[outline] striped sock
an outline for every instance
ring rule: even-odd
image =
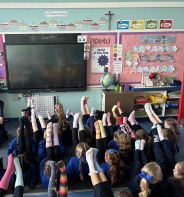
[[[48,197],[57,197],[57,176],[56,169],[56,165],[54,161],[51,161],[50,163],[51,171],[51,175],[49,180],[48,191]]]
[[[68,183],[67,178],[66,169],[65,165],[63,161],[59,161],[57,164],[58,169],[59,167],[60,173],[60,185],[58,195],[60,197],[66,197],[68,192]]]

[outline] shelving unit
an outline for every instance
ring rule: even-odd
[[[151,103],[152,107],[157,114],[157,115],[162,116],[164,116],[165,110],[165,103],[163,102],[158,102],[154,103],[150,102],[150,99],[148,98],[152,95],[156,95],[160,94],[164,96],[165,97],[166,97],[167,93],[166,91],[148,91],[144,92],[140,91],[142,92],[134,92],[134,109],[136,113],[135,113],[137,118],[142,118],[147,117],[147,115],[144,109],[144,105],[146,102],[141,103],[143,104],[138,104],[136,103],[136,99],[139,98],[144,97],[142,98],[147,98],[147,102],[149,102]]]
[[[151,103],[151,104],[154,110],[157,114],[158,116],[162,117],[177,116],[178,114],[178,106],[180,98],[180,91],[176,92],[178,93],[172,91],[171,89],[167,90],[163,88],[160,90],[156,88],[151,87],[150,89],[146,88],[145,92],[143,88],[142,87],[141,91],[136,91],[124,92],[118,93],[113,90],[111,91],[103,91],[102,96],[102,110],[106,112],[111,112],[112,107],[118,102],[116,101],[120,101],[122,105],[123,112],[128,113],[132,112],[134,109],[136,112],[136,118],[144,118],[148,116],[145,112],[144,107],[144,103],[146,102],[140,103],[136,103],[135,100],[136,98],[141,97],[148,98],[152,95],[159,94],[163,95],[163,103],[162,100],[161,100],[157,102],[152,102],[149,100],[147,101]],[[178,87],[177,89],[175,88],[176,90],[181,89]]]
[[[167,98],[165,106],[165,116],[176,116],[178,115],[178,111],[180,98],[180,91],[176,91],[178,92],[171,92],[167,94]]]

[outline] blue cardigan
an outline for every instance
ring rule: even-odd
[[[105,163],[101,163],[100,166],[102,169],[108,181],[110,181],[111,180],[109,172],[110,166],[110,165],[104,162]]]
[[[9,144],[9,146],[7,152],[8,155],[14,152],[17,156],[18,152],[17,143],[17,138],[14,138]],[[33,139],[31,140],[32,146],[32,148],[34,155],[37,155],[37,150],[36,145]]]
[[[46,176],[44,172],[44,167],[45,163],[47,160],[47,158],[44,158],[40,163],[39,169],[40,171],[40,176],[41,182],[43,186],[43,187],[48,188],[49,181],[50,177]]]
[[[80,178],[79,165],[80,161],[78,157],[72,157],[68,162],[66,166],[66,170],[69,181],[70,180],[77,178]],[[88,165],[86,161],[83,161],[82,164],[82,168],[83,176],[85,180],[89,178],[88,173],[89,175],[89,169]]]
[[[45,158],[47,157],[46,146],[46,142],[45,140],[41,140],[38,145],[38,160],[41,161]],[[66,149],[64,145],[62,144],[60,144],[59,147],[59,158],[63,159],[62,158],[64,157]]]

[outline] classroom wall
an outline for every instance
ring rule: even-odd
[[[20,23],[28,24],[28,28],[24,29],[21,29],[16,26],[9,28],[0,28],[0,33],[41,33],[45,32],[52,33],[58,33],[66,32],[56,28],[50,27],[47,29],[42,29],[32,30],[29,26],[35,25],[39,25],[41,21],[49,21],[53,19],[59,23],[72,24],[85,19],[88,18],[92,19],[94,23],[99,21],[102,17],[108,18],[104,15],[110,10],[114,14],[112,18],[111,29],[112,31],[116,31],[116,24],[117,20],[133,20],[144,19],[142,20],[151,19],[173,19],[173,30],[184,30],[184,23],[181,22],[184,17],[184,7],[172,8],[134,8],[126,7],[128,8],[113,9],[109,8],[105,9],[46,9],[39,8],[37,9],[19,9],[21,8],[13,9],[0,9],[0,23],[16,20]],[[93,106],[98,109],[101,109],[101,94],[102,88],[95,88],[89,87],[86,92],[66,92],[47,94],[58,96],[58,101],[64,105],[64,108],[70,107],[72,111],[76,112],[80,110],[80,98],[84,95],[90,96],[89,104],[91,108]],[[18,98],[17,95],[5,93],[1,93],[0,97],[5,103],[5,117],[9,118],[18,117],[20,114],[20,110],[24,108],[26,103],[24,97]],[[98,29],[92,29],[91,26],[86,26],[82,28],[75,29],[75,32],[95,32],[99,31],[108,32],[108,23],[100,25]],[[67,11],[67,16],[63,17],[45,17],[44,15],[45,11],[59,11]],[[0,2],[24,2],[23,0],[15,1],[10,0],[4,1],[1,0]],[[37,0],[31,2],[52,2],[42,0],[38,1]],[[55,0],[54,2],[63,2]],[[68,2],[77,2],[73,0]],[[138,0],[133,2],[139,2]],[[79,1],[82,2],[87,2],[85,1]]]

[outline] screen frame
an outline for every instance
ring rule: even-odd
[[[4,58],[6,70],[6,76],[7,86],[8,92],[17,93],[22,93],[29,92],[27,93],[40,92],[63,92],[80,91],[86,91],[87,89],[87,60],[84,59],[84,65],[83,69],[84,73],[84,85],[81,87],[66,87],[44,88],[11,88],[10,84],[9,73],[9,69],[7,57],[7,53],[6,46],[15,45],[48,45],[53,44],[57,45],[61,44],[86,44],[84,43],[64,43],[56,43],[52,42],[44,43],[36,42],[38,43],[11,43],[13,44],[4,42],[6,43],[3,44],[4,50]]]

